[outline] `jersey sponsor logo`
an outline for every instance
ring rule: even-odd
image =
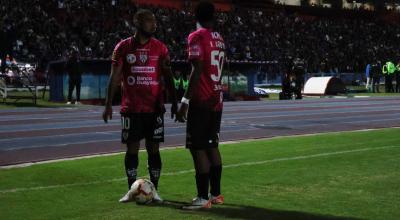
[[[200,46],[198,45],[192,45],[191,47],[190,45],[189,52],[189,56],[200,56]]]
[[[137,76],[136,77],[135,84],[138,85],[143,85],[147,86],[154,85],[159,85],[159,82],[153,79],[153,77]],[[128,83],[130,86],[129,82]]]
[[[189,56],[193,57],[194,56],[200,56],[200,52],[196,51],[190,51],[189,54]]]
[[[149,59],[152,61],[158,61],[159,60],[159,56],[149,56]]]
[[[127,81],[128,85],[132,85],[131,86],[135,84],[136,81],[134,76],[128,76]]]
[[[147,66],[135,66],[131,67],[131,72],[134,73],[154,73],[156,71],[155,67]]]
[[[129,64],[134,64],[136,61],[136,56],[133,54],[127,54],[126,59]]]

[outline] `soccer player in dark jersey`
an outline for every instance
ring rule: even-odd
[[[221,77],[225,56],[225,45],[222,36],[217,32],[213,28],[215,8],[213,4],[207,1],[202,1],[197,6],[195,12],[198,29],[188,36],[188,57],[192,67],[188,89],[185,93],[180,103],[182,103],[177,115],[177,121],[184,122],[187,118],[187,129],[186,146],[190,151],[194,162],[196,173],[197,197],[193,199],[191,205],[182,207],[185,209],[193,209],[210,208],[212,204],[222,204],[224,199],[220,191],[220,185],[222,169],[221,155],[218,148],[221,119],[223,104],[223,97],[221,81]]]
[[[108,88],[103,118],[105,122],[112,118],[112,108],[113,98],[117,88],[121,83],[122,91],[121,115],[122,131],[122,143],[127,144],[127,149],[125,157],[125,166],[129,189],[137,177],[138,157],[138,152],[140,145],[140,140],[145,139],[145,144],[148,155],[148,169],[151,181],[157,189],[162,165],[159,150],[159,143],[164,141],[164,112],[165,114],[164,102],[163,80],[168,88],[172,99],[171,118],[176,114],[177,108],[177,104],[170,65],[170,59],[167,48],[163,43],[152,37],[157,28],[154,14],[148,10],[139,10],[134,17],[134,23],[137,29],[136,33],[131,37],[125,39],[118,43],[113,51],[111,73]],[[126,202],[131,199],[128,192],[119,202]],[[162,201],[157,192],[154,199],[156,201]]]

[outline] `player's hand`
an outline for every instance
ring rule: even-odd
[[[110,121],[112,118],[112,106],[106,105],[104,111],[102,115],[104,122],[107,123],[109,119]]]
[[[175,116],[175,119],[177,114],[178,108],[178,107],[177,103],[173,103],[171,107],[171,119],[174,119]]]
[[[188,104],[182,103],[178,112],[177,112],[175,121],[182,122],[182,123],[186,122],[187,118],[188,106]]]

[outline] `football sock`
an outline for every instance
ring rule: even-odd
[[[158,187],[158,183],[160,176],[161,171],[162,163],[160,155],[160,152],[156,152],[158,153],[149,153],[148,156],[148,169],[150,177],[151,182],[152,182],[157,190]]]
[[[207,200],[210,198],[208,198],[209,180],[209,173],[196,173],[196,182],[198,195],[197,196]]]
[[[127,152],[126,151],[125,158],[125,169],[128,181],[128,188],[129,190],[131,186],[136,180],[137,176],[138,158],[138,154],[131,154]]]
[[[220,190],[220,186],[222,170],[222,165],[218,165],[220,166],[211,166],[210,169],[210,191],[211,195],[216,196],[220,195],[221,194]]]

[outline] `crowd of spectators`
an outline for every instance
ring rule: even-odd
[[[232,60],[253,61],[277,61],[282,67],[291,60],[299,58],[305,61],[308,72],[360,72],[364,70],[367,63],[373,60],[394,60],[399,59],[400,25],[379,22],[373,19],[362,19],[334,18],[308,16],[285,12],[284,10],[272,11],[238,8],[234,9],[229,12],[220,12],[217,16],[217,29],[224,36],[227,46],[228,58]],[[6,38],[1,39],[1,52],[10,51],[12,56],[19,60],[38,62],[43,64],[51,60],[63,59],[72,48],[77,48],[80,52],[82,57],[109,59],[116,42],[133,34],[135,30],[131,19],[138,8],[128,0],[37,0],[25,1],[3,0],[0,6],[0,14],[5,15],[0,19],[1,35]],[[189,33],[195,29],[195,23],[189,2],[182,10],[144,6],[154,12],[158,21],[158,28],[156,37],[168,45],[173,60],[183,60],[186,56],[186,39]]]

